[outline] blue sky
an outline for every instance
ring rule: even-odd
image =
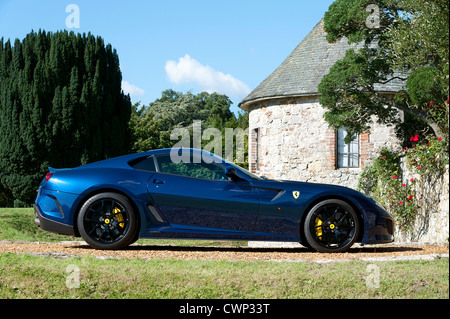
[[[146,105],[158,98],[163,90],[171,88],[177,91],[190,91],[195,94],[204,91],[216,91],[229,96],[233,102],[232,110],[236,113],[238,103],[280,65],[283,61],[320,20],[334,0],[280,0],[276,1],[252,0],[205,1],[201,0],[131,0],[125,1],[107,0],[0,0],[0,38],[15,40],[22,39],[32,30],[58,31],[63,29],[81,33],[91,33],[102,38],[116,49],[119,55],[123,81],[123,89],[130,93],[133,103],[140,102]],[[75,4],[79,10],[79,28],[75,19],[76,12],[72,8],[66,9],[70,4]]]

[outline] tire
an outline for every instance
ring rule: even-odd
[[[318,252],[329,253],[338,253],[347,251],[354,243],[359,236],[360,228],[358,216],[353,207],[344,201],[335,199],[329,199],[321,202],[317,204],[309,211],[304,224],[304,234],[309,245]]]
[[[77,225],[81,236],[91,247],[101,250],[115,250],[123,248],[131,244],[137,235],[137,218],[130,202],[123,196],[116,193],[100,193],[88,199],[81,208],[77,220]]]

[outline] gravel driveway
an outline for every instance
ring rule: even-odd
[[[185,247],[165,245],[145,245],[133,244],[126,249],[115,251],[101,251],[92,249],[84,242],[62,242],[58,243],[24,242],[14,242],[0,241],[0,253],[8,252],[60,257],[64,258],[75,256],[91,255],[101,258],[126,258],[159,259],[171,258],[180,259],[220,260],[247,261],[305,261],[326,262],[356,260],[371,261],[414,259],[422,259],[431,260],[438,257],[449,258],[449,246],[409,244],[388,244],[384,245],[356,246],[345,253],[327,254],[313,252],[303,247],[285,248],[224,247]]]

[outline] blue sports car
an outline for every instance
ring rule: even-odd
[[[140,238],[170,238],[299,242],[303,245],[321,252],[342,252],[347,250],[356,242],[367,244],[393,242],[394,220],[376,201],[354,190],[339,186],[289,181],[270,180],[259,177],[209,152],[193,149],[163,149],[109,159],[69,169],[58,169],[50,168],[40,185],[34,206],[36,223],[42,230],[80,237],[95,249],[118,249],[126,247]]]

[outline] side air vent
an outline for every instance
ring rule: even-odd
[[[153,205],[154,204],[147,204],[147,207],[150,212],[157,221],[161,223],[165,223],[165,222],[159,213]]]

